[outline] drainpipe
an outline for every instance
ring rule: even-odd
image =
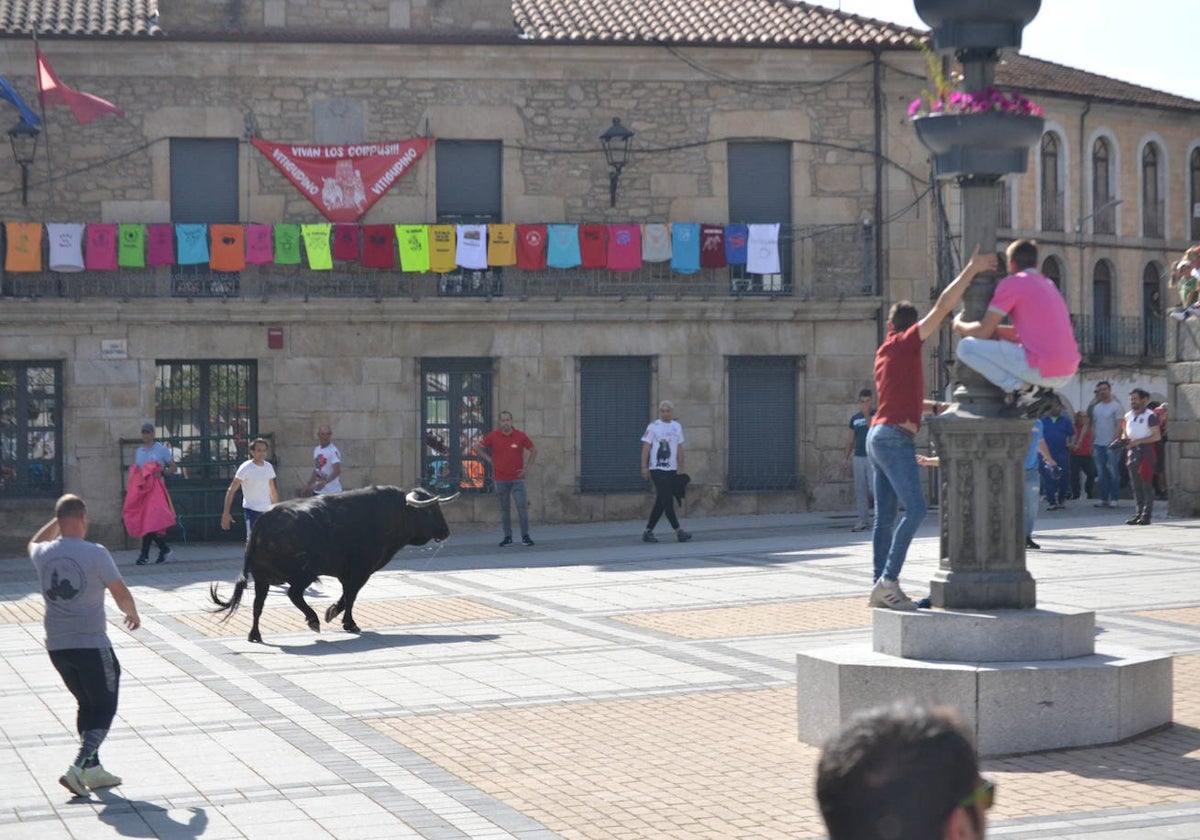
[[[875,46],[872,50],[874,140],[875,144],[874,167],[874,189],[875,193],[873,213],[874,241],[874,277],[875,292],[881,299],[885,299],[882,268],[884,231],[882,227],[883,219],[883,115],[882,72],[881,49]],[[881,307],[877,312],[877,344],[881,344],[885,336],[884,315]]]
[[[1081,319],[1085,319],[1085,283],[1086,259],[1084,237],[1082,225],[1085,217],[1085,180],[1087,173],[1087,165],[1085,127],[1087,117],[1091,109],[1092,103],[1088,99],[1079,119],[1079,133],[1078,146],[1079,168],[1077,228],[1077,246],[1079,250],[1079,267],[1078,286],[1079,308],[1078,313]]]

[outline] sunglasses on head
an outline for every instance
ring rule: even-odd
[[[997,783],[992,777],[982,777],[981,782],[972,792],[958,803],[958,807],[971,808],[977,805],[984,811],[990,810],[994,803]]]

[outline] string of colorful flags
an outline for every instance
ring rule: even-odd
[[[633,272],[647,263],[669,263],[672,271],[687,275],[704,269],[744,265],[751,274],[780,273],[780,224],[627,223],[623,224],[327,224],[141,224],[5,222],[7,272],[41,272],[45,264],[52,272],[107,271],[174,265],[207,265],[216,272],[239,272],[251,265],[302,266],[316,271],[333,269],[336,264],[356,263],[364,268],[443,273],[511,266],[526,270],[583,268]]]

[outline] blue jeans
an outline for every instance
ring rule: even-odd
[[[526,483],[524,479],[519,479],[512,481],[493,481],[500,505],[502,526],[504,535],[511,538],[512,532],[510,498],[515,499],[520,527],[522,536],[529,536]]]
[[[1039,505],[1040,476],[1038,466],[1025,469],[1024,487],[1025,491],[1025,535],[1028,539],[1032,537]]]
[[[1119,497],[1120,487],[1120,475],[1121,461],[1124,453],[1120,450],[1111,450],[1105,445],[1094,445],[1093,453],[1099,485],[1098,491],[1100,501],[1116,503]]]
[[[881,424],[870,428],[867,439],[867,452],[874,470],[874,488],[876,516],[873,538],[874,579],[883,577],[893,581],[898,581],[911,541],[928,511],[922,489],[914,439],[898,427]],[[905,515],[896,523],[899,503],[905,506]]]
[[[255,522],[262,516],[263,512],[244,507],[243,511],[245,523],[246,535],[246,541],[249,542],[250,536]]]

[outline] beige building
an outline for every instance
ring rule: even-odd
[[[221,497],[249,435],[273,435],[283,495],[291,496],[307,475],[316,426],[329,422],[344,457],[346,486],[427,482],[466,491],[449,513],[455,522],[495,522],[494,500],[470,448],[506,408],[540,449],[530,489],[533,523],[639,517],[651,502],[638,473],[639,438],[659,399],[672,399],[687,436],[688,515],[850,508],[840,456],[854,395],[869,382],[883,312],[896,298],[929,299],[941,229],[929,191],[929,166],[904,114],[925,66],[907,45],[917,32],[814,7],[766,0],[611,3],[472,0],[174,2],[149,18],[142,3],[77,0],[60,20],[38,24],[43,52],[65,84],[112,101],[126,112],[78,126],[67,107],[48,107],[32,164],[0,168],[0,210],[11,235],[17,222],[109,224],[306,224],[324,221],[315,205],[248,141],[349,146],[430,137],[437,141],[361,218],[361,224],[780,224],[778,273],[714,267],[686,274],[649,261],[636,270],[519,268],[418,273],[338,261],[330,271],[274,262],[223,273],[204,263],[67,272],[44,269],[4,272],[0,345],[3,538],[16,546],[45,518],[49,498],[67,489],[91,501],[97,536],[118,545],[121,491],[137,428],[150,419],[188,470],[172,487],[189,540],[215,537]],[[1061,131],[1062,225],[1054,245],[1041,210],[1039,157],[1013,187],[1008,234],[1036,233],[1061,262],[1064,289],[1073,311],[1094,314],[1096,260],[1108,260],[1111,317],[1137,316],[1144,264],[1165,262],[1189,237],[1180,178],[1200,137],[1197,102],[1145,103],[1071,93],[1064,83],[1028,91],[1048,108],[1050,131]],[[1103,234],[1086,218],[1082,250],[1072,225],[1093,210],[1091,186],[1078,198],[1079,126],[1088,145],[1101,135],[1113,141],[1112,177],[1119,233]],[[0,69],[22,96],[37,103],[25,4],[1,0]],[[1147,139],[1160,144],[1164,236],[1141,233],[1140,158]],[[615,179],[599,138],[616,117],[633,132],[630,157]],[[1101,352],[1096,363],[1124,368],[1131,358]],[[1162,349],[1136,360],[1162,374]]]

